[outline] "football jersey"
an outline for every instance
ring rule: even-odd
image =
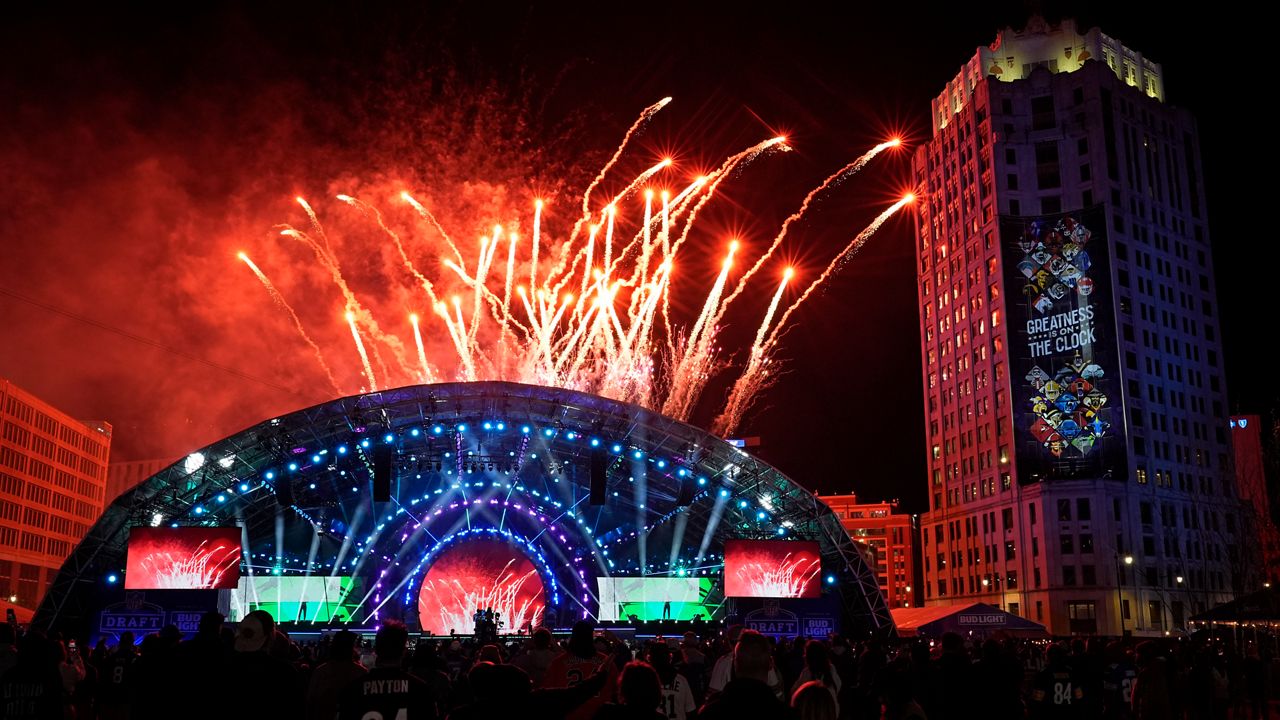
[[[1078,718],[1083,693],[1079,682],[1067,668],[1059,667],[1049,667],[1039,673],[1033,684],[1032,701],[1039,709],[1039,716],[1045,718]]]
[[[598,695],[576,709],[569,717],[575,720],[591,718],[595,712],[603,703],[612,699],[617,677],[616,666],[607,655],[598,652],[591,658],[582,658],[568,651],[553,659],[545,674],[543,686],[547,688],[562,688],[575,686],[595,674],[603,665],[607,669],[608,679]]]
[[[433,698],[428,685],[416,677],[396,668],[383,667],[372,669],[366,674],[348,684],[342,691],[339,702],[339,720],[433,720],[436,716]]]
[[[688,713],[696,709],[696,704],[689,684],[686,678],[680,674],[676,674],[670,683],[663,683],[661,712],[670,720],[685,720]]]

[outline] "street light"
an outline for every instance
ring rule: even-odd
[[[1118,555],[1116,558],[1117,580],[1117,611],[1119,615],[1119,623],[1122,637],[1126,635],[1123,599],[1122,593],[1123,577],[1119,563],[1121,559]],[[1132,566],[1135,558],[1131,555],[1126,555],[1122,558],[1125,566]]]
[[[1184,580],[1183,576],[1179,575],[1175,578],[1176,583],[1180,585],[1182,584]]]

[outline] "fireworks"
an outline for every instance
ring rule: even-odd
[[[541,625],[544,606],[542,595],[542,582],[536,570],[531,568],[522,572],[512,570],[518,560],[511,560],[489,581],[474,575],[465,579],[449,577],[438,577],[438,573],[430,573],[423,583],[419,598],[419,613],[423,627],[443,634],[451,631],[461,634],[470,634],[475,628],[474,613],[479,609],[491,609],[500,614],[503,623],[502,632],[513,632],[531,625],[536,628]],[[527,566],[527,561],[519,564]]]
[[[238,571],[241,555],[241,546],[203,541],[194,551],[166,552],[157,552],[149,555],[141,561],[141,569],[149,575],[148,587],[154,589],[186,589],[217,588],[223,586],[225,577],[230,570]]]
[[[747,282],[767,266],[794,222],[803,216],[816,196],[848,179],[897,140],[880,144],[830,177],[810,194],[749,268],[733,279],[743,248],[736,240],[726,244],[720,270],[699,306],[702,311],[687,324],[672,319],[671,287],[681,255],[702,209],[715,198],[720,185],[759,157],[790,150],[784,137],[769,138],[727,158],[714,170],[673,193],[652,188],[671,174],[674,163],[665,158],[622,183],[622,190],[604,199],[597,196],[647,122],[670,101],[669,97],[645,109],[582,196],[581,211],[565,235],[558,237],[543,227],[544,202],[533,201],[532,231],[527,239],[499,224],[479,238],[477,251],[472,255],[409,190],[399,198],[424,224],[422,230],[443,251],[436,257],[414,257],[409,249],[424,242],[407,243],[375,206],[345,194],[336,197],[374,223],[435,316],[429,319],[405,309],[414,340],[411,346],[383,328],[351,289],[316,212],[303,198],[297,198],[309,221],[306,230],[286,225],[280,233],[307,246],[345,300],[345,318],[363,369],[364,389],[372,391],[410,382],[505,380],[575,389],[645,406],[687,421],[708,382],[731,363],[717,343],[728,306],[750,289]],[[769,368],[783,326],[796,308],[890,216],[907,202],[904,198],[862,231],[773,323],[794,271],[781,265],[771,282],[772,299],[742,363],[743,368],[711,429],[721,435],[731,434],[770,379]],[[312,348],[337,394],[343,393],[321,351],[279,291],[243,252],[241,257]]]
[[[789,553],[785,556],[780,564],[743,563],[734,570],[741,587],[747,588],[746,595],[754,597],[781,597],[792,598],[803,597],[806,591],[816,579],[821,570],[820,559],[795,556]]]

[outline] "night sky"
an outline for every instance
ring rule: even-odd
[[[0,374],[78,417],[114,423],[114,460],[178,456],[264,419],[334,397],[313,356],[234,253],[245,248],[282,289],[325,350],[345,393],[357,391],[359,364],[339,316],[343,300],[312,268],[304,248],[281,241],[276,225],[307,222],[292,197],[310,198],[342,248],[343,268],[389,326],[403,316],[404,289],[386,281],[387,258],[366,229],[344,222],[332,195],[349,191],[381,206],[397,187],[411,187],[461,226],[495,208],[524,210],[534,193],[552,197],[548,225],[572,223],[570,207],[641,109],[667,95],[675,98],[632,147],[636,171],[670,152],[690,175],[749,145],[784,131],[796,151],[760,159],[729,183],[701,223],[707,266],[681,265],[676,312],[701,302],[725,237],[765,244],[809,188],[890,134],[926,139],[929,101],[999,26],[1024,24],[1028,6],[884,3],[881,8],[784,6],[765,14],[741,4],[696,3],[613,11],[608,4],[412,3],[374,10],[320,3],[227,4],[216,8],[7,10],[0,45]],[[925,470],[911,222],[903,216],[890,222],[797,316],[780,352],[788,370],[751,413],[741,434],[762,436],[761,455],[808,488],[901,500],[911,512],[925,509]],[[1045,16],[1075,15],[1083,29],[1096,25],[1165,66],[1167,98],[1194,111],[1201,125],[1232,410],[1270,415],[1280,398],[1261,350],[1278,252],[1255,191],[1229,179],[1245,157],[1265,162],[1271,131],[1250,92],[1263,86],[1261,49],[1242,41],[1224,3],[1207,7],[1205,17],[1166,17],[1167,5],[1146,2],[1104,11],[1105,3],[1043,4]],[[869,219],[908,188],[910,151],[884,154],[862,174],[831,192],[793,233],[783,255],[811,278]],[[725,349],[742,348],[773,288],[773,280],[755,285],[765,297],[728,316]],[[726,388],[722,382],[708,390],[694,421],[705,425]]]

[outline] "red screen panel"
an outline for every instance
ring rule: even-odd
[[[236,589],[240,574],[242,529],[238,527],[197,527],[163,528],[137,527],[130,530],[124,588],[131,590],[182,589]]]
[[[515,632],[531,623],[535,628],[541,624],[545,606],[543,582],[534,564],[520,551],[510,544],[500,540],[481,539],[462,542],[445,549],[428,569],[419,593],[419,618],[424,632],[447,634],[451,631],[461,634],[471,634],[475,628],[474,614],[478,608],[490,608],[500,613],[503,626],[497,630],[501,633]]]
[[[820,597],[820,584],[821,564],[818,543],[809,541],[731,540],[725,542],[725,597],[813,598]]]

